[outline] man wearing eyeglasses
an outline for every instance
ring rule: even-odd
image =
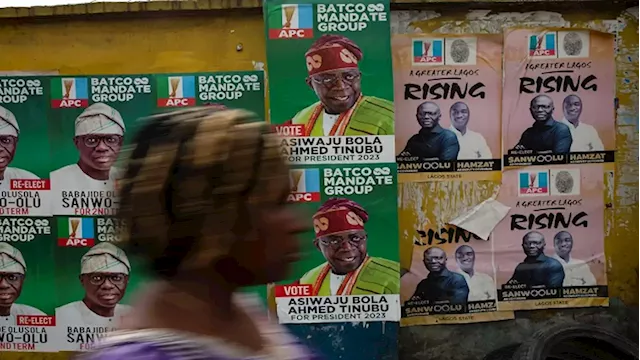
[[[96,103],[85,109],[75,121],[75,134],[73,141],[79,153],[79,159],[77,163],[65,166],[52,172],[50,176],[53,187],[74,190],[107,190],[120,176],[121,170],[113,166],[118,157],[123,141],[125,130],[124,122],[119,112],[115,109],[103,103]]]
[[[56,309],[56,319],[65,324],[80,326],[109,326],[116,327],[121,318],[131,310],[130,306],[119,304],[126,292],[131,268],[126,254],[120,249],[111,243],[103,242],[91,248],[81,259],[81,269],[80,282],[85,291],[83,300],[70,303]]]
[[[362,94],[361,87],[361,79],[362,75],[359,69],[359,63],[364,56],[361,50],[352,40],[340,35],[322,35],[305,54],[308,75],[306,82],[315,93],[319,101],[297,113],[287,124],[297,125],[301,124],[305,125],[305,136],[343,136],[394,135],[394,107],[392,101]]]
[[[21,169],[8,166],[14,158],[16,151],[20,133],[20,129],[15,116],[10,110],[0,106],[0,190],[9,190],[11,180],[16,179],[39,179],[36,175],[28,171]]]
[[[304,274],[297,284],[313,285],[313,296],[391,294],[399,294],[399,280],[400,276],[399,263],[382,258],[369,256],[367,249],[368,235],[364,226],[369,217],[367,211],[360,205],[355,202],[345,198],[331,198],[325,202],[313,216],[313,223],[316,236],[313,243],[327,261]]]
[[[5,325],[15,325],[14,317],[18,315],[46,315],[45,313],[31,306],[15,303],[21,294],[26,273],[27,268],[26,263],[21,252],[16,248],[7,243],[2,242],[0,245],[0,319],[11,323]]]

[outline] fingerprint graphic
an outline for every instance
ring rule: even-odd
[[[564,38],[563,43],[563,47],[566,54],[570,56],[576,56],[580,54],[582,50],[583,44],[581,36],[575,32],[568,32]]]
[[[457,39],[452,42],[450,53],[451,57],[455,63],[466,63],[468,60],[470,51],[469,46],[466,41],[461,39]]]
[[[571,193],[573,191],[574,183],[574,179],[572,175],[569,171],[560,171],[556,174],[555,181],[555,185],[558,193],[565,194]]]

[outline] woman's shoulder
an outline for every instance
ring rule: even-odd
[[[135,360],[171,360],[173,359],[167,351],[163,350],[154,344],[149,342],[132,342],[130,343],[122,343],[100,348],[88,354],[80,356],[78,360],[120,360],[124,359]]]
[[[122,331],[113,333],[98,343],[92,352],[80,356],[77,360],[188,360],[263,360],[272,359],[267,356],[249,354],[223,341],[213,338],[205,338],[190,334],[164,329],[150,329],[148,330]],[[319,360],[321,359],[298,341],[277,331],[263,328],[263,333],[270,341],[272,350],[277,360]]]
[[[182,359],[186,354],[195,356],[192,358],[216,360],[208,357],[206,351],[195,342],[190,341],[189,339],[170,331],[160,330],[136,330],[134,331],[121,331],[115,332],[104,338],[96,346],[91,353],[81,356],[78,360],[120,360],[124,359],[139,360],[173,360]]]

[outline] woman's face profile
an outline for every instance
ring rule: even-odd
[[[283,201],[281,204],[259,209],[252,215],[254,224],[254,231],[248,234],[248,238],[243,241],[238,241],[232,252],[239,265],[253,275],[254,281],[250,284],[240,284],[244,286],[251,286],[264,284],[286,279],[292,264],[298,261],[301,256],[301,249],[298,235],[309,229],[297,213]]]

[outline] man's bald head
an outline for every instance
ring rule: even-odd
[[[446,269],[446,265],[447,257],[446,252],[442,249],[438,247],[432,247],[423,252],[423,262],[426,268],[431,272],[439,273]]]
[[[549,96],[545,95],[538,95],[532,99],[530,103],[530,110],[531,114],[535,121],[539,121],[544,122],[549,120],[553,118],[554,105],[553,100]]]
[[[545,245],[545,240],[544,235],[539,232],[535,231],[530,231],[523,236],[522,243],[522,247],[524,251],[527,256],[536,257],[543,253]]]
[[[460,269],[468,273],[472,271],[474,267],[475,261],[475,252],[471,246],[467,245],[462,245],[456,249],[456,261]]]
[[[453,126],[459,131],[464,132],[466,129],[469,121],[470,113],[469,108],[467,104],[463,102],[455,102],[450,108],[450,119]]]
[[[435,102],[427,101],[420,104],[417,108],[416,118],[422,129],[423,128],[432,128],[438,125],[441,117],[441,111],[439,106]]]
[[[582,102],[580,97],[574,94],[565,97],[563,101],[563,112],[565,119],[573,123],[578,121],[580,116],[582,112]]]
[[[568,257],[572,250],[573,244],[573,240],[572,236],[569,232],[565,231],[559,231],[554,237],[554,247],[557,255],[563,258]]]

